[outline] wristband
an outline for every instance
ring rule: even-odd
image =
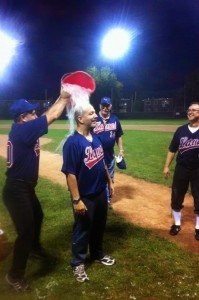
[[[77,199],[73,199],[72,202],[73,204],[77,205],[81,199],[79,198]]]

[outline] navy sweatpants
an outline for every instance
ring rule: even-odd
[[[72,256],[71,266],[77,266],[85,262],[87,257],[88,247],[90,251],[90,257],[93,259],[98,259],[103,258],[104,254],[102,246],[107,217],[107,213],[108,205],[106,197],[106,189],[100,193],[86,197],[82,197],[81,200],[83,201],[87,208],[85,215],[74,214],[74,220],[72,240],[72,252],[73,258]]]
[[[15,227],[17,233],[17,237],[15,241],[13,255],[13,260],[11,268],[9,274],[14,278],[19,279],[23,277],[25,272],[27,262],[31,249],[36,249],[40,247],[40,243],[39,241],[42,221],[43,219],[43,214],[41,206],[35,193],[35,184],[17,180],[7,180],[4,187],[3,192],[3,199],[4,203],[8,210]]]

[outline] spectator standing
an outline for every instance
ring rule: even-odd
[[[123,131],[119,120],[117,116],[111,113],[112,105],[111,99],[108,97],[103,97],[100,102],[100,109],[99,113],[97,117],[97,121],[96,126],[93,131],[97,134],[101,141],[103,146],[104,152],[105,161],[108,168],[109,173],[112,180],[113,183],[114,181],[115,159],[114,149],[115,143],[117,144],[120,156],[124,157],[123,143],[122,139]],[[107,187],[107,200],[110,208],[112,207],[111,202],[111,196],[108,189],[108,185]]]
[[[173,138],[170,144],[163,172],[165,178],[168,178],[170,175],[170,166],[177,151],[176,164],[173,179],[172,187],[171,200],[171,205],[174,221],[174,223],[171,227],[169,231],[170,235],[176,235],[180,232],[181,228],[181,211],[183,207],[184,198],[190,184],[192,194],[194,202],[194,212],[196,216],[195,233],[195,239],[199,241],[199,102],[195,102],[190,105],[187,111],[187,115],[189,123],[185,125],[179,127],[174,134]]]

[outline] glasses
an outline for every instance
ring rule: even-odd
[[[102,108],[109,108],[111,106],[108,104],[102,104],[102,106],[101,104]]]
[[[188,108],[187,113],[192,112],[198,112],[199,110],[197,109],[189,109]]]

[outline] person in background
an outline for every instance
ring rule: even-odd
[[[5,205],[8,210],[15,227],[17,233],[17,237],[14,245],[13,258],[11,267],[5,278],[7,283],[18,292],[29,292],[31,288],[24,278],[27,262],[30,255],[39,258],[43,257],[44,253],[40,243],[40,234],[43,217],[43,212],[39,201],[35,192],[35,188],[37,184],[38,176],[40,151],[39,138],[48,132],[48,126],[54,121],[60,117],[69,100],[70,96],[68,93],[61,90],[60,96],[51,108],[41,116],[37,118],[36,110],[39,104],[30,104],[27,100],[23,99],[16,100],[10,108],[10,112],[14,120],[9,135],[7,145],[7,164],[6,179],[3,191],[3,200]]]
[[[63,150],[63,161],[62,172],[66,175],[67,183],[71,196],[74,215],[74,222],[72,238],[72,259],[71,264],[76,281],[83,282],[88,281],[89,277],[85,271],[85,264],[87,257],[88,246],[90,251],[90,260],[93,261],[97,260],[103,264],[109,266],[115,264],[115,259],[104,253],[102,246],[107,217],[107,212],[108,206],[106,198],[106,187],[107,181],[110,190],[110,194],[113,195],[113,185],[107,169],[104,162],[104,154],[101,142],[92,130],[96,125],[96,120],[97,116],[92,105],[86,104],[76,108],[74,115],[77,124],[77,128],[73,135],[69,136],[64,145]]]
[[[187,115],[189,123],[185,125],[179,127],[174,134],[173,138],[170,144],[163,172],[165,178],[167,179],[170,174],[170,166],[175,156],[176,151],[177,152],[176,163],[173,179],[172,187],[171,200],[171,205],[174,221],[174,223],[171,227],[169,233],[174,236],[180,232],[181,228],[181,211],[183,207],[184,198],[190,183],[191,191],[194,201],[194,211],[196,216],[195,233],[195,239],[199,241],[199,102],[195,102],[190,105],[187,111]]]
[[[96,127],[92,130],[96,133],[100,139],[102,143],[104,151],[105,160],[112,182],[114,182],[115,159],[114,149],[115,143],[117,144],[120,156],[124,157],[124,152],[122,139],[123,131],[119,120],[117,116],[111,113],[112,105],[111,99],[108,97],[103,97],[100,102],[100,110],[97,119]],[[107,188],[107,199],[109,206],[109,208],[112,208],[111,201],[111,196],[108,189],[108,185]]]

